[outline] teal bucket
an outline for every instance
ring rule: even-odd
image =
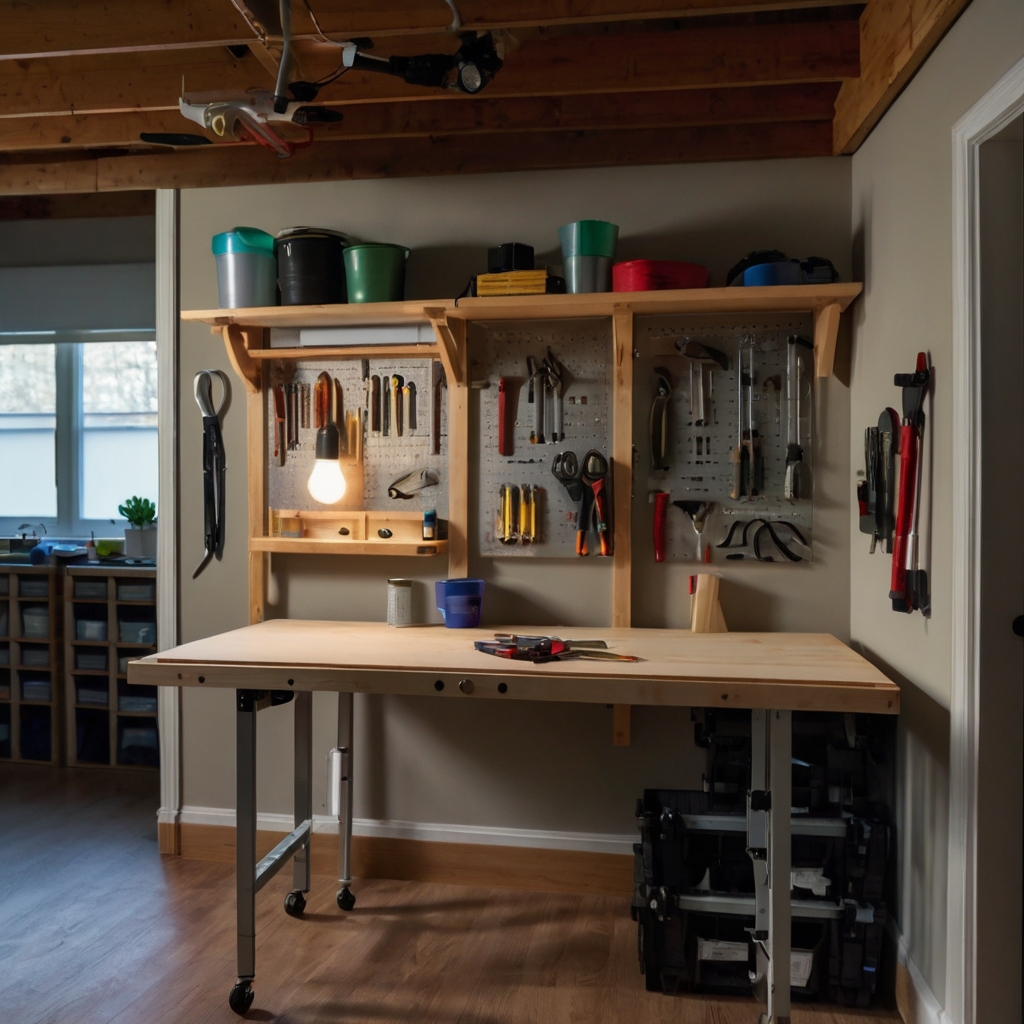
[[[404,297],[405,267],[410,250],[402,246],[379,243],[367,243],[347,247],[344,251],[344,257],[348,298],[349,303],[401,301]]]
[[[564,225],[558,229],[563,257],[583,256],[614,258],[619,227],[609,222],[594,220],[581,220]]]

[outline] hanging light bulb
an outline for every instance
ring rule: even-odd
[[[336,424],[330,423],[317,431],[314,468],[308,480],[307,487],[312,498],[320,504],[331,505],[338,503],[344,496],[346,489],[346,481],[340,467],[339,458],[340,439]]]

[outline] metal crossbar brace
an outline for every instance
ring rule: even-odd
[[[297,873],[303,870],[300,857],[308,862],[308,843],[312,828],[312,820],[306,820],[281,841],[256,865],[255,876],[255,889],[259,892],[293,854],[296,855],[295,868]],[[301,891],[308,892],[308,882]],[[295,888],[300,888],[298,881]]]

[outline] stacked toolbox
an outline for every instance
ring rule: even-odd
[[[751,992],[755,956],[750,934],[754,921],[754,866],[746,852],[746,793],[750,783],[750,712],[707,712],[697,715],[697,742],[709,750],[704,790],[646,790],[636,809],[641,842],[635,846],[633,917],[637,921],[640,964],[648,990],[670,992],[699,989],[739,994]],[[791,990],[794,997],[823,999],[826,995],[845,1005],[867,1006],[875,991],[885,917],[884,891],[889,841],[880,770],[886,747],[866,716],[794,714],[792,851],[793,873]]]

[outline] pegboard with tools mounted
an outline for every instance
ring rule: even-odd
[[[578,556],[578,522],[581,506],[592,527],[586,533],[586,549],[590,557],[612,552],[610,440],[611,434],[611,326],[607,319],[477,323],[469,327],[471,409],[475,450],[470,453],[477,485],[477,544],[481,555],[557,558]],[[559,467],[569,486],[552,472],[555,456],[562,456]],[[608,530],[598,530],[599,522],[606,523]],[[572,452],[577,466],[565,455]]]
[[[643,317],[635,321],[637,358],[634,364],[634,440],[637,456],[634,515],[644,515],[643,498],[650,500],[645,513],[652,518],[655,555],[657,561],[769,561],[786,564],[808,563],[812,557],[814,370],[811,316],[803,314],[757,316]]]
[[[448,488],[447,385],[439,361],[425,358],[330,358],[300,362],[272,361],[269,385],[265,390],[268,463],[266,490],[269,508],[318,512],[326,509],[411,513],[435,509],[442,520],[448,517]],[[318,379],[328,389],[329,417],[338,424],[341,441],[341,462],[348,484],[343,500],[331,506],[320,505],[311,497],[307,484],[314,465],[316,434],[324,415],[317,413]]]

